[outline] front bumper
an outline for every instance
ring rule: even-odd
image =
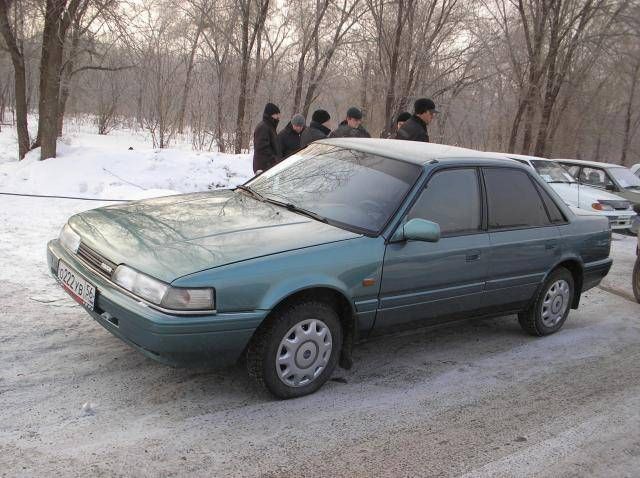
[[[110,332],[147,356],[163,363],[176,366],[198,363],[222,367],[232,364],[237,361],[256,329],[268,314],[266,310],[198,316],[188,316],[170,315],[156,310],[117,290],[107,279],[93,271],[91,267],[76,255],[69,252],[56,240],[51,240],[47,247],[47,259],[50,272],[57,278],[58,261],[62,259],[96,287],[95,307],[93,311],[83,306],[90,316]]]

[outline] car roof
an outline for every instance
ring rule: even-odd
[[[505,156],[511,159],[533,160],[540,161],[544,161],[555,162],[555,160],[550,159],[546,158],[529,155],[516,154],[508,153],[491,153]]]
[[[576,165],[596,167],[603,168],[623,168],[624,166],[616,164],[600,162],[579,160],[575,159],[554,159],[554,161],[573,164]]]
[[[462,159],[487,160],[482,162],[495,164],[496,161],[504,162],[505,155],[500,153],[489,153],[460,147],[430,143],[390,139],[368,138],[328,138],[314,142],[347,148],[378,155],[409,162],[423,166],[434,160],[451,160]]]

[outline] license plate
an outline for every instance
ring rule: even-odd
[[[62,285],[69,294],[79,303],[85,306],[91,310],[93,310],[96,290],[94,286],[87,281],[72,268],[60,260],[58,266],[57,276]]]

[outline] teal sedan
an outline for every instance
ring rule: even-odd
[[[416,327],[450,319],[516,314],[524,331],[540,337],[560,330],[571,308],[577,308],[582,292],[598,284],[610,269],[610,232],[607,219],[590,215],[576,215],[564,205],[555,192],[527,168],[494,155],[461,148],[391,140],[361,139],[321,140],[238,188],[153,199],[100,208],[72,216],[57,238],[48,243],[48,266],[61,285],[103,327],[147,356],[173,366],[201,362],[224,366],[245,358],[249,374],[278,398],[292,398],[312,393],[328,380],[336,366],[351,367],[353,345],[373,333]]]

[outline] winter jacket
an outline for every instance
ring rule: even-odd
[[[312,120],[309,127],[304,130],[301,135],[301,148],[305,148],[307,146],[311,143],[317,140],[326,138],[330,134],[331,130],[323,125]]]
[[[338,128],[331,132],[329,137],[334,138],[340,138],[344,137],[353,138],[370,138],[371,136],[367,130],[361,126],[354,128],[350,127],[346,121],[341,122]]]
[[[289,157],[301,149],[301,136],[304,130],[300,133],[297,133],[293,128],[290,121],[283,130],[278,133],[277,137],[280,149],[282,155],[282,159]]]
[[[277,121],[270,116],[264,115],[262,120],[256,127],[254,131],[254,146],[253,167],[254,173],[260,170],[265,171],[272,167],[283,158],[282,157],[276,133]]]
[[[397,139],[413,141],[429,142],[429,138],[426,123],[422,119],[415,115],[408,119],[398,131],[395,138]]]

